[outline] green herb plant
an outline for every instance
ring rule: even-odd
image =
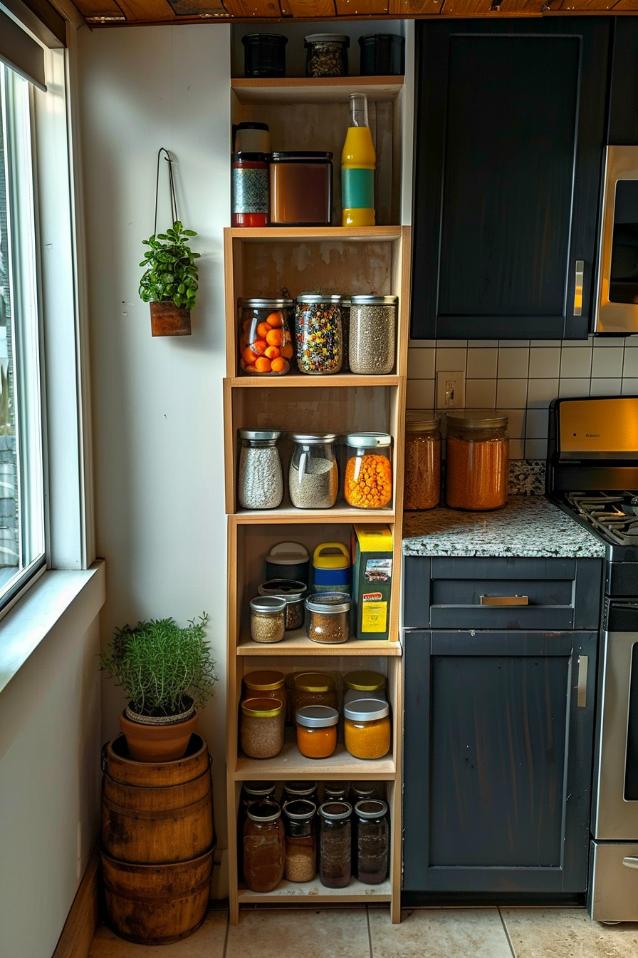
[[[189,239],[198,235],[195,231],[184,228],[182,222],[177,219],[165,233],[151,235],[143,244],[148,247],[139,265],[144,268],[139,287],[139,295],[144,302],[172,302],[175,306],[190,309],[195,305],[198,288],[198,270],[195,260],[200,257],[200,253],[193,251],[189,245]]]
[[[140,622],[132,628],[127,625],[116,631],[109,647],[100,657],[101,666],[125,692],[133,711],[142,715],[165,716],[177,715],[190,708],[189,698],[197,708],[203,706],[212,694],[217,678],[214,661],[205,637],[209,617],[205,612],[197,619],[191,619],[186,627],[180,627],[173,618],[156,619]]]

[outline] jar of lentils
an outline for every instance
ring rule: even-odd
[[[441,442],[438,416],[420,412],[408,410],[406,419],[404,506],[404,510],[425,510],[433,508],[439,504],[440,496]]]
[[[343,336],[340,295],[302,294],[297,298],[295,316],[296,357],[299,372],[310,375],[324,375],[337,374],[342,370],[343,356]]]
[[[328,34],[313,34],[305,37],[304,44],[306,51],[306,75],[310,77],[333,77],[348,76],[348,57],[349,37],[344,35]]]
[[[250,625],[251,637],[253,641],[262,644],[276,643],[283,640],[285,629],[286,599],[281,597],[268,595],[264,596],[259,595],[250,601]]]
[[[254,430],[244,429],[239,432],[241,446],[240,450],[238,476],[238,498],[240,506],[245,509],[254,510],[276,509],[281,503],[283,498],[283,477],[281,461],[277,445],[281,432],[274,430]]]
[[[355,295],[351,299],[349,334],[349,366],[352,373],[364,375],[384,375],[392,372],[395,362],[397,311],[398,296]]]
[[[242,701],[240,707],[240,742],[243,753],[250,758],[257,759],[268,759],[276,757],[282,750],[284,743],[284,729],[285,707],[282,700],[249,698]]]

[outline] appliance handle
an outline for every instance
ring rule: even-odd
[[[574,299],[573,310],[573,316],[582,316],[584,277],[584,260],[578,258],[575,262]]]
[[[529,605],[529,597],[525,595],[513,595],[509,596],[493,595],[486,595],[482,594],[479,598],[480,606],[489,607],[517,607]]]
[[[633,869],[638,869],[638,857],[628,856],[623,858],[623,866]]]
[[[577,708],[587,708],[587,689],[588,667],[588,656],[582,655],[578,655],[578,661],[577,684]]]

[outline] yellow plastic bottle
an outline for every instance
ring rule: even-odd
[[[376,166],[376,154],[368,122],[367,97],[359,93],[350,95],[351,111],[351,124],[347,131],[342,152],[342,225],[348,227],[375,226],[374,189],[374,177]]]

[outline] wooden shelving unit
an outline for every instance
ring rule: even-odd
[[[397,98],[404,86],[404,76],[350,76],[341,78],[319,78],[297,77],[273,78],[252,78],[240,77],[231,79],[231,89],[241,104],[293,103],[330,103],[341,98],[347,99],[351,92],[364,92],[372,102]]]

